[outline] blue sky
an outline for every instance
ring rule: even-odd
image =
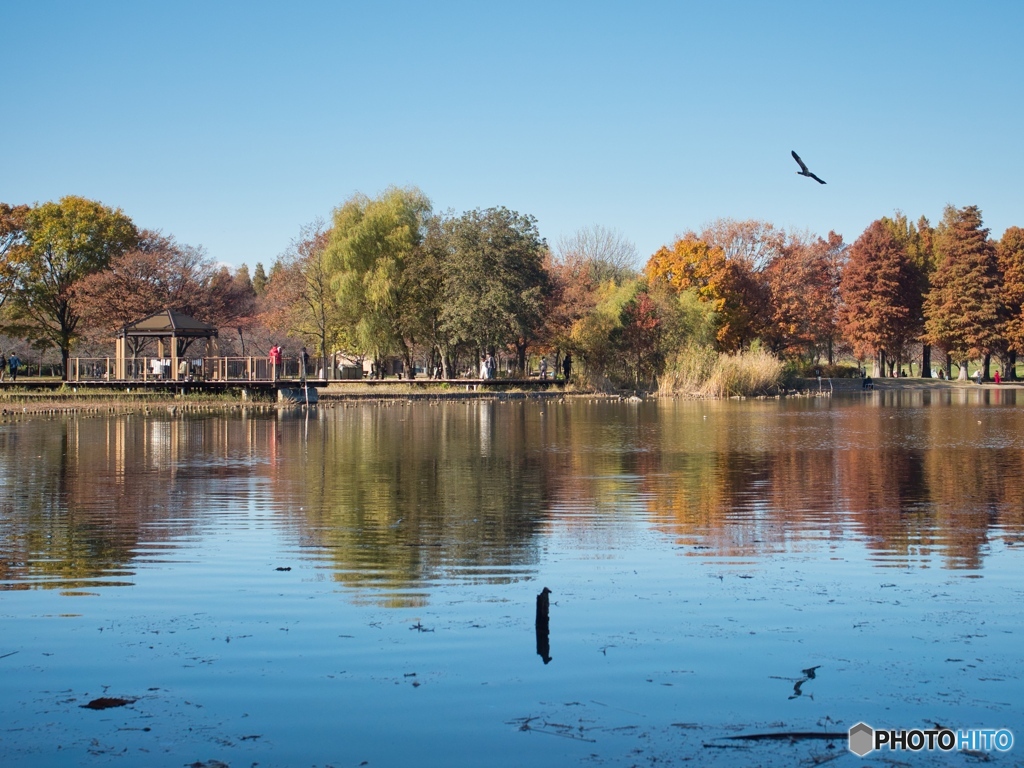
[[[578,2],[61,2],[0,0],[5,35],[0,55],[4,81],[0,201],[34,203],[77,194],[120,208],[140,226],[162,230],[228,264],[270,265],[305,224],[330,212],[356,191],[374,195],[391,185],[416,185],[430,197],[437,212],[501,205],[534,216],[549,243],[595,223],[615,230],[636,244],[643,260],[684,231],[721,217],[764,219],[784,228],[825,235],[831,228],[853,242],[872,220],[898,210],[937,222],[945,205],[979,205],[994,237],[1024,222],[1024,55],[1018,36],[1024,25],[1024,2],[897,2]],[[794,148],[827,185],[795,175]]]

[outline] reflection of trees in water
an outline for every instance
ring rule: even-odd
[[[108,418],[70,417],[59,420],[35,420],[9,424],[0,435],[0,476],[5,490],[0,522],[0,575],[10,589],[33,586],[82,587],[97,579],[108,585],[118,576],[128,576],[142,546],[160,543],[194,530],[196,517],[209,501],[230,491],[229,479],[250,475],[246,455],[253,441],[246,437],[254,421],[238,419],[168,418],[156,419],[130,414]],[[235,461],[226,460],[240,449]]]
[[[937,557],[949,567],[977,567],[992,530],[1024,534],[1024,415],[997,403],[959,404],[883,403],[848,405],[824,403],[545,403],[456,401],[439,404],[360,405],[293,414],[189,417],[127,415],[11,422],[0,430],[0,588],[78,585],[121,578],[143,551],[190,533],[226,512],[272,513],[346,584],[383,587],[408,604],[417,589],[439,578],[497,581],[520,578],[538,558],[535,541],[543,526],[554,525],[592,552],[619,546],[626,529],[615,522],[641,509],[683,543],[707,546],[715,556],[758,556],[827,539],[842,541],[856,534],[890,564],[926,563]]]
[[[650,507],[658,519],[666,519],[679,541],[708,546],[715,556],[756,556],[811,538],[843,539],[851,522],[870,548],[884,554],[890,564],[925,562],[937,556],[950,568],[977,568],[992,526],[1022,531],[1024,454],[1012,436],[1020,433],[1021,415],[1015,410],[980,412],[964,408],[933,408],[912,411],[873,407],[841,408],[827,418],[816,418],[813,408],[787,415],[772,408],[733,406],[731,411],[713,410],[711,418],[665,420],[656,470],[646,479],[645,490],[651,494]],[[765,413],[775,421],[772,442],[764,441]]]
[[[289,497],[301,486],[302,512],[294,517],[304,544],[328,552],[338,579],[343,583],[394,588],[413,587],[431,579],[458,574],[464,580],[509,580],[522,575],[522,565],[536,561],[532,540],[545,511],[545,488],[550,470],[536,446],[541,423],[518,404],[488,401],[412,405],[370,405],[321,411],[313,424],[281,429],[284,453],[304,459],[277,465],[274,487]]]

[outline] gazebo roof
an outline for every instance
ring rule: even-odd
[[[187,315],[168,309],[153,314],[147,317],[125,326],[118,333],[118,337],[144,337],[203,338],[218,337],[218,332],[217,328]]]

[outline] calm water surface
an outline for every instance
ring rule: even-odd
[[[733,743],[727,736],[770,731],[843,731],[861,719],[879,727],[1008,727],[1020,743],[994,763],[1020,766],[1024,748],[1021,635],[1024,564],[1024,408],[1011,391],[876,394],[863,398],[724,403],[491,401],[339,406],[304,413],[40,418],[0,424],[0,756],[4,766],[483,766],[812,764],[835,755],[866,765],[891,764],[847,754],[845,742]],[[535,627],[536,594],[551,588],[548,648],[541,647]],[[95,711],[81,706],[102,697],[130,700],[123,706]],[[965,762],[965,757],[899,756],[913,764]]]

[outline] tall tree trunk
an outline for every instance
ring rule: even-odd
[[[884,378],[885,374],[885,351],[881,349],[875,354],[873,365],[874,369],[873,374],[873,378]]]
[[[1007,354],[1003,372],[1003,376],[1006,381],[1017,381],[1016,372],[1017,352],[1014,350],[1010,350]]]
[[[983,361],[982,378],[983,381],[990,381],[990,372],[991,354],[986,354]]]
[[[947,380],[951,380],[952,360],[952,356],[947,352],[945,356],[945,362],[944,366]]]
[[[923,344],[922,349],[922,359],[920,376],[923,378],[931,378],[931,348],[929,344]]]

